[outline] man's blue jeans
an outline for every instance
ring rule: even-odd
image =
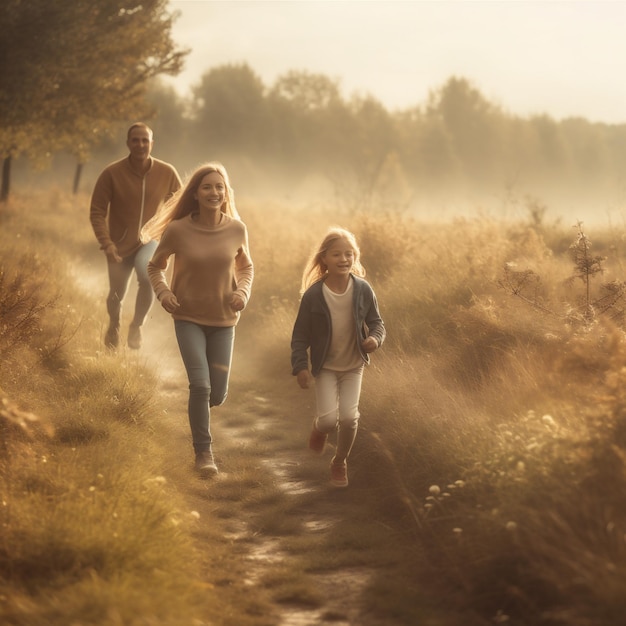
[[[110,289],[107,298],[107,309],[112,325],[119,327],[122,303],[127,292],[133,270],[137,273],[138,287],[134,313],[131,325],[142,326],[154,300],[154,293],[150,283],[147,271],[147,266],[157,246],[158,241],[151,241],[141,246],[135,253],[123,259],[120,263],[108,262],[108,269]]]
[[[189,393],[188,410],[193,446],[196,452],[205,451],[211,448],[212,439],[210,431],[210,407],[222,405],[227,396],[235,333],[235,327],[210,327],[183,320],[175,320],[175,331],[182,359],[186,370],[189,383]]]

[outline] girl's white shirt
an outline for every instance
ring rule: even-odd
[[[322,288],[323,295],[331,315],[331,340],[326,360],[322,367],[336,371],[348,371],[364,365],[357,346],[357,336],[353,312],[353,280],[349,280],[347,288],[342,294],[334,292],[324,284]]]

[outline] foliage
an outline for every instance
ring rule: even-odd
[[[93,71],[115,56],[99,42],[113,33],[103,28],[85,53],[73,50],[73,56],[86,59],[62,85],[74,85],[78,88],[61,93],[49,86],[38,91],[49,95],[50,104],[39,123],[49,123],[45,133],[22,124],[32,92],[26,92],[19,108],[11,107],[2,132],[16,136],[12,145],[33,145],[33,150],[23,153],[31,159],[45,159],[67,150],[85,161],[91,146],[98,141],[94,166],[97,170],[124,151],[125,131],[130,119],[142,117],[155,128],[155,154],[186,172],[210,158],[225,162],[235,180],[244,180],[248,189],[302,204],[308,202],[312,189],[321,203],[333,201],[352,210],[410,209],[438,216],[460,203],[494,203],[504,189],[507,197],[495,209],[498,215],[523,220],[519,204],[509,202],[513,193],[527,197],[539,221],[545,219],[546,206],[572,208],[622,202],[621,173],[626,165],[626,126],[593,123],[581,118],[557,120],[543,114],[521,119],[488,100],[469,80],[454,76],[432,90],[426,101],[404,110],[389,111],[370,95],[343,95],[338,79],[299,70],[289,70],[267,85],[247,63],[208,67],[189,94],[181,98],[155,81],[143,84],[149,73],[175,73],[184,52],[162,56],[163,65],[141,72],[131,63],[126,74],[119,74],[119,60],[108,64],[109,80],[105,70]],[[123,21],[132,22],[132,38],[121,34],[114,39],[136,47],[123,60],[143,58],[138,35],[154,37],[158,27],[145,17],[164,8],[155,1],[141,10],[107,22],[107,28],[123,32]],[[172,17],[163,15],[159,23],[164,47]],[[48,75],[57,77],[65,65],[49,53],[56,66]],[[79,11],[80,4],[55,12],[54,17]],[[148,89],[145,107],[138,95]],[[59,42],[42,38],[42,46]],[[37,21],[38,3],[31,4]],[[149,21],[152,25],[148,34],[142,30]],[[54,32],[64,32],[62,21]],[[14,105],[16,94],[5,101]],[[5,87],[0,77],[0,97]],[[88,102],[96,92],[98,101]]]
[[[414,525],[420,544],[427,550],[432,579],[444,581],[444,595],[457,597],[466,609],[478,612],[486,622],[522,625],[608,626],[619,622],[622,606],[618,591],[626,577],[624,536],[626,511],[620,495],[625,474],[624,382],[624,329],[607,315],[596,315],[592,324],[552,313],[555,301],[577,301],[580,280],[585,287],[598,272],[597,255],[589,255],[587,236],[579,229],[573,249],[548,256],[540,245],[519,247],[531,269],[508,274],[508,292],[518,297],[508,300],[484,268],[482,285],[475,281],[471,302],[436,304],[438,314],[456,322],[452,328],[443,322],[418,327],[430,336],[419,352],[409,335],[402,335],[407,348],[396,362],[396,354],[375,355],[377,364],[364,386],[373,444],[367,451],[368,463],[387,468],[397,503],[403,503],[406,523]],[[396,311],[388,308],[393,299],[387,290],[379,294],[390,330],[396,328]],[[447,247],[454,257],[465,253],[461,240],[477,235],[466,227]],[[511,237],[505,228],[500,231],[503,258],[515,258],[514,249],[506,250],[505,240]],[[432,248],[442,246],[444,228]],[[529,308],[519,296],[526,294],[533,307]],[[427,269],[423,256],[419,261],[422,275]],[[569,280],[573,259],[575,281]]]
[[[164,407],[155,405],[157,382],[154,371],[139,360],[100,352],[100,337],[92,296],[85,296],[75,273],[78,257],[85,264],[90,257],[81,244],[93,237],[87,220],[77,223],[73,198],[51,194],[47,198],[35,197],[12,199],[3,215],[0,233],[0,266],[3,272],[0,287],[0,587],[0,623],[15,626],[49,626],[53,624],[135,625],[215,623],[267,626],[271,623],[271,608],[259,600],[261,593],[247,588],[243,606],[234,608],[231,590],[205,582],[207,566],[220,581],[225,575],[223,564],[232,548],[219,521],[210,524],[210,563],[204,564],[192,537],[200,529],[199,512],[190,509],[183,495],[164,476],[164,449],[171,453],[174,436],[163,419]],[[54,362],[41,357],[50,338],[64,337]],[[100,254],[95,243],[90,247],[100,261]],[[235,577],[243,581],[243,571]]]
[[[591,250],[591,242],[584,230],[582,223],[578,221],[576,239],[569,247],[568,251],[573,263],[573,272],[564,284],[571,285],[579,280],[583,283],[584,293],[575,297],[571,303],[565,305],[565,313],[560,313],[545,302],[541,292],[541,278],[533,269],[517,269],[516,262],[508,262],[504,265],[503,274],[498,284],[509,293],[529,304],[537,311],[566,319],[569,323],[587,326],[595,322],[598,314],[603,315],[610,319],[623,322],[624,314],[623,304],[626,293],[625,281],[615,280],[601,284],[597,294],[593,289],[593,278],[605,272],[604,263],[608,258],[601,255],[592,255]],[[564,306],[561,301],[558,306]]]
[[[400,214],[340,212],[334,205],[308,212],[248,199],[240,205],[246,217],[258,276],[254,295],[237,331],[256,382],[235,404],[240,436],[234,445],[248,453],[231,461],[232,476],[216,485],[209,503],[226,520],[252,519],[256,540],[262,532],[286,534],[290,548],[305,562],[302,544],[310,538],[285,513],[290,507],[299,515],[325,505],[341,519],[323,541],[314,533],[315,555],[291,578],[283,563],[263,579],[276,599],[321,602],[306,582],[311,570],[327,571],[334,563],[366,563],[372,544],[398,533],[402,550],[386,556],[404,575],[391,596],[398,613],[410,595],[405,623],[416,623],[415,589],[463,614],[454,624],[506,623],[517,626],[607,626],[621,623],[626,572],[626,510],[622,496],[626,479],[626,346],[622,319],[600,313],[598,278],[618,280],[623,251],[614,232],[595,232],[593,255],[587,234],[579,226],[571,248],[571,233],[547,224],[531,211],[528,222],[512,223],[481,217],[431,224]],[[158,589],[149,618],[166,624],[172,613],[164,598],[184,598],[176,606],[193,620],[196,586],[183,584],[195,567],[182,525],[171,524],[177,496],[136,469],[138,456],[161,463],[150,444],[153,380],[96,351],[93,325],[83,324],[85,358],[69,357],[54,375],[37,371],[37,396],[56,421],[55,457],[44,460],[38,446],[1,476],[3,524],[11,523],[10,544],[0,539],[0,549],[15,559],[15,569],[0,569],[15,591],[0,610],[57,619],[52,598],[71,599],[76,621],[89,624],[87,598],[101,609],[122,596],[126,612],[145,611],[147,594],[134,593],[140,568],[145,589]],[[303,459],[285,433],[310,426],[311,395],[290,396],[289,335],[298,299],[299,275],[311,247],[330,221],[355,231],[389,334],[364,374],[359,435],[350,459],[351,487],[339,500],[321,491],[287,502],[258,467],[279,444],[301,473],[320,470]],[[34,564],[41,557],[56,587],[43,597],[33,595],[28,580],[43,584]],[[592,323],[559,312],[577,308],[581,285],[596,313]],[[31,218],[21,207],[9,213],[10,232],[29,232],[39,247],[46,234],[35,227],[17,228],[14,220]],[[83,520],[106,519],[97,535],[88,526],[70,534],[72,503]],[[371,602],[392,585],[385,568],[367,591]],[[236,586],[232,575],[217,589],[201,589],[216,604]],[[510,261],[523,268],[510,274],[502,290],[502,269]],[[260,429],[260,417],[275,414],[277,428]],[[281,392],[265,404],[256,385]],[[12,395],[21,393],[4,369],[2,384],[9,378]],[[151,539],[167,548],[157,558]],[[244,594],[247,603],[257,588],[248,585]],[[165,561],[176,576],[161,576]],[[49,504],[37,513],[36,498]],[[60,564],[57,572],[46,555]],[[49,222],[62,230],[62,220]]]
[[[180,70],[185,52],[177,50],[170,35],[173,18],[166,12],[167,2],[163,0],[121,2],[117,0],[80,0],[70,3],[49,2],[45,0],[7,0],[0,7],[0,21],[4,27],[0,47],[0,65],[4,68],[0,78],[0,157],[9,158],[24,153],[35,163],[44,161],[57,151],[68,150],[84,163],[92,146],[112,131],[115,123],[145,115],[148,111],[144,96],[149,80],[162,73],[175,74]]]

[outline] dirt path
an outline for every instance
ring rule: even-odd
[[[225,405],[212,410],[212,429],[220,474],[215,480],[203,481],[194,476],[186,413],[187,388],[183,367],[172,337],[171,321],[155,313],[145,332],[145,347],[131,357],[157,364],[163,382],[160,393],[171,417],[169,437],[172,457],[166,464],[166,476],[184,496],[190,509],[199,513],[200,519],[210,521],[217,514],[228,518],[222,539],[230,545],[231,557],[241,569],[242,579],[227,583],[236,598],[235,586],[242,595],[252,588],[273,593],[267,579],[293,570],[295,577],[303,573],[301,564],[316,560],[316,551],[328,550],[325,546],[338,526],[355,520],[355,506],[364,485],[335,490],[329,485],[328,465],[332,456],[332,442],[320,459],[307,449],[308,426],[313,412],[313,395],[299,389],[286,368],[284,379],[272,380],[263,377],[241,338],[237,337],[230,391]],[[376,571],[361,560],[353,563],[338,552],[335,566],[306,567],[306,589],[272,600],[272,617],[267,623],[273,626],[312,626],[327,623],[336,626],[395,626],[392,617],[377,618],[365,607],[363,599]],[[219,502],[230,481],[237,481],[242,464],[248,466],[278,494],[268,498],[268,504],[262,498],[241,517],[229,517]],[[209,558],[215,547],[214,530],[199,525],[194,535],[198,550]],[[259,487],[249,486],[250,493],[240,494],[245,501]],[[285,521],[290,529],[284,533]],[[230,626],[241,625],[225,621]]]
[[[358,537],[365,525],[382,539],[390,534],[384,524],[365,518],[360,501],[372,497],[367,483],[357,477],[347,489],[333,489],[328,482],[328,465],[333,452],[330,445],[321,459],[308,451],[306,441],[313,412],[313,393],[301,392],[290,375],[286,356],[284,377],[271,378],[263,371],[244,335],[237,337],[229,397],[224,406],[212,410],[212,430],[220,473],[216,480],[202,481],[192,471],[192,452],[186,414],[187,384],[169,316],[156,305],[144,329],[144,345],[139,352],[121,348],[117,357],[153,368],[161,381],[157,403],[164,408],[154,435],[163,438],[163,449],[168,452],[160,469],[171,487],[186,500],[187,509],[200,519],[192,535],[207,574],[203,585],[224,590],[225,613],[219,622],[207,622],[206,626],[306,626],[329,624],[336,626],[399,626],[416,622],[396,619],[368,607],[367,597],[380,574],[380,555],[369,562]],[[105,276],[91,267],[78,281],[82,288],[104,301]],[[241,622],[241,609],[228,616],[228,608],[245,604],[252,589],[267,602],[259,601],[248,609],[249,621]],[[438,620],[419,620],[421,626],[445,624]],[[215,560],[225,563],[223,576],[216,568]],[[134,294],[131,289],[126,301],[133,302]]]
[[[272,437],[263,437],[263,455],[254,452],[260,432],[270,432],[281,428],[291,405],[304,403],[295,386],[282,400],[287,406],[278,407],[264,390],[249,386],[252,378],[234,368],[229,398],[224,406],[212,412],[212,429],[216,443],[215,452],[221,472],[216,481],[199,481],[191,470],[191,453],[184,410],[186,405],[186,383],[179,374],[173,377],[177,365],[170,359],[160,358],[159,366],[169,379],[172,387],[166,393],[169,405],[175,405],[177,439],[171,447],[180,458],[169,468],[168,477],[185,496],[190,510],[198,511],[201,519],[210,519],[216,513],[212,497],[216,482],[228,482],[233,469],[228,460],[231,455],[239,458],[248,449],[261,474],[271,474],[273,484],[289,501],[284,506],[285,512],[299,528],[290,531],[288,536],[263,532],[255,521],[233,518],[229,520],[224,538],[232,544],[233,558],[239,560],[245,575],[241,591],[248,587],[262,586],[274,569],[297,568],[303,554],[293,555],[288,544],[295,538],[309,537],[313,546],[322,544],[336,524],[350,516],[350,499],[344,499],[345,491],[334,489],[328,485],[327,470],[332,448],[320,459],[310,454],[306,447],[306,425],[309,417],[302,420],[302,440],[299,448],[286,449],[283,441],[277,437],[278,446],[273,448]],[[378,620],[364,614],[362,596],[373,574],[367,566],[358,565],[351,567],[342,565],[332,570],[306,576],[315,590],[315,598],[323,598],[319,605],[285,600],[274,604],[275,626],[313,626],[330,622],[335,626],[390,626],[394,623],[391,619]],[[204,532],[201,528],[194,534],[198,550],[209,555],[214,547],[213,532]],[[310,480],[302,476],[303,468],[315,466],[317,476]],[[260,502],[252,517],[265,515]]]

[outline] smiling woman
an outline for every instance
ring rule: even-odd
[[[290,2],[256,1],[228,2],[196,2],[172,0],[169,7],[181,13],[172,30],[175,38],[191,49],[184,72],[169,81],[184,93],[206,72],[216,66],[249,62],[267,85],[290,70],[305,70],[340,78],[343,86],[351,93],[370,94],[391,109],[415,107],[427,98],[429,92],[452,76],[464,76],[518,115],[545,113],[554,117],[576,116],[609,123],[623,123],[626,119],[622,104],[626,99],[626,85],[614,80],[616,66],[608,66],[606,59],[626,59],[626,43],[621,32],[626,16],[626,2],[519,2],[515,0],[466,2],[450,0],[438,2],[402,1]],[[384,39],[384,54],[379,50]]]
[[[144,230],[144,236],[160,237],[160,242],[148,266],[148,272],[152,286],[161,305],[173,317],[176,336],[189,381],[189,395],[188,410],[197,472],[206,477],[217,474],[218,470],[214,460],[210,422],[210,407],[222,405],[227,397],[236,324],[249,299],[253,278],[253,265],[249,254],[247,228],[239,218],[226,169],[220,163],[210,163],[197,168],[181,191]],[[168,259],[175,257],[171,286],[166,277]]]
[[[204,176],[194,196],[198,203],[198,211],[194,218],[197,224],[212,227],[219,225],[222,221],[223,214],[221,208],[225,200],[225,192],[226,188],[224,179],[219,172],[213,171]]]

